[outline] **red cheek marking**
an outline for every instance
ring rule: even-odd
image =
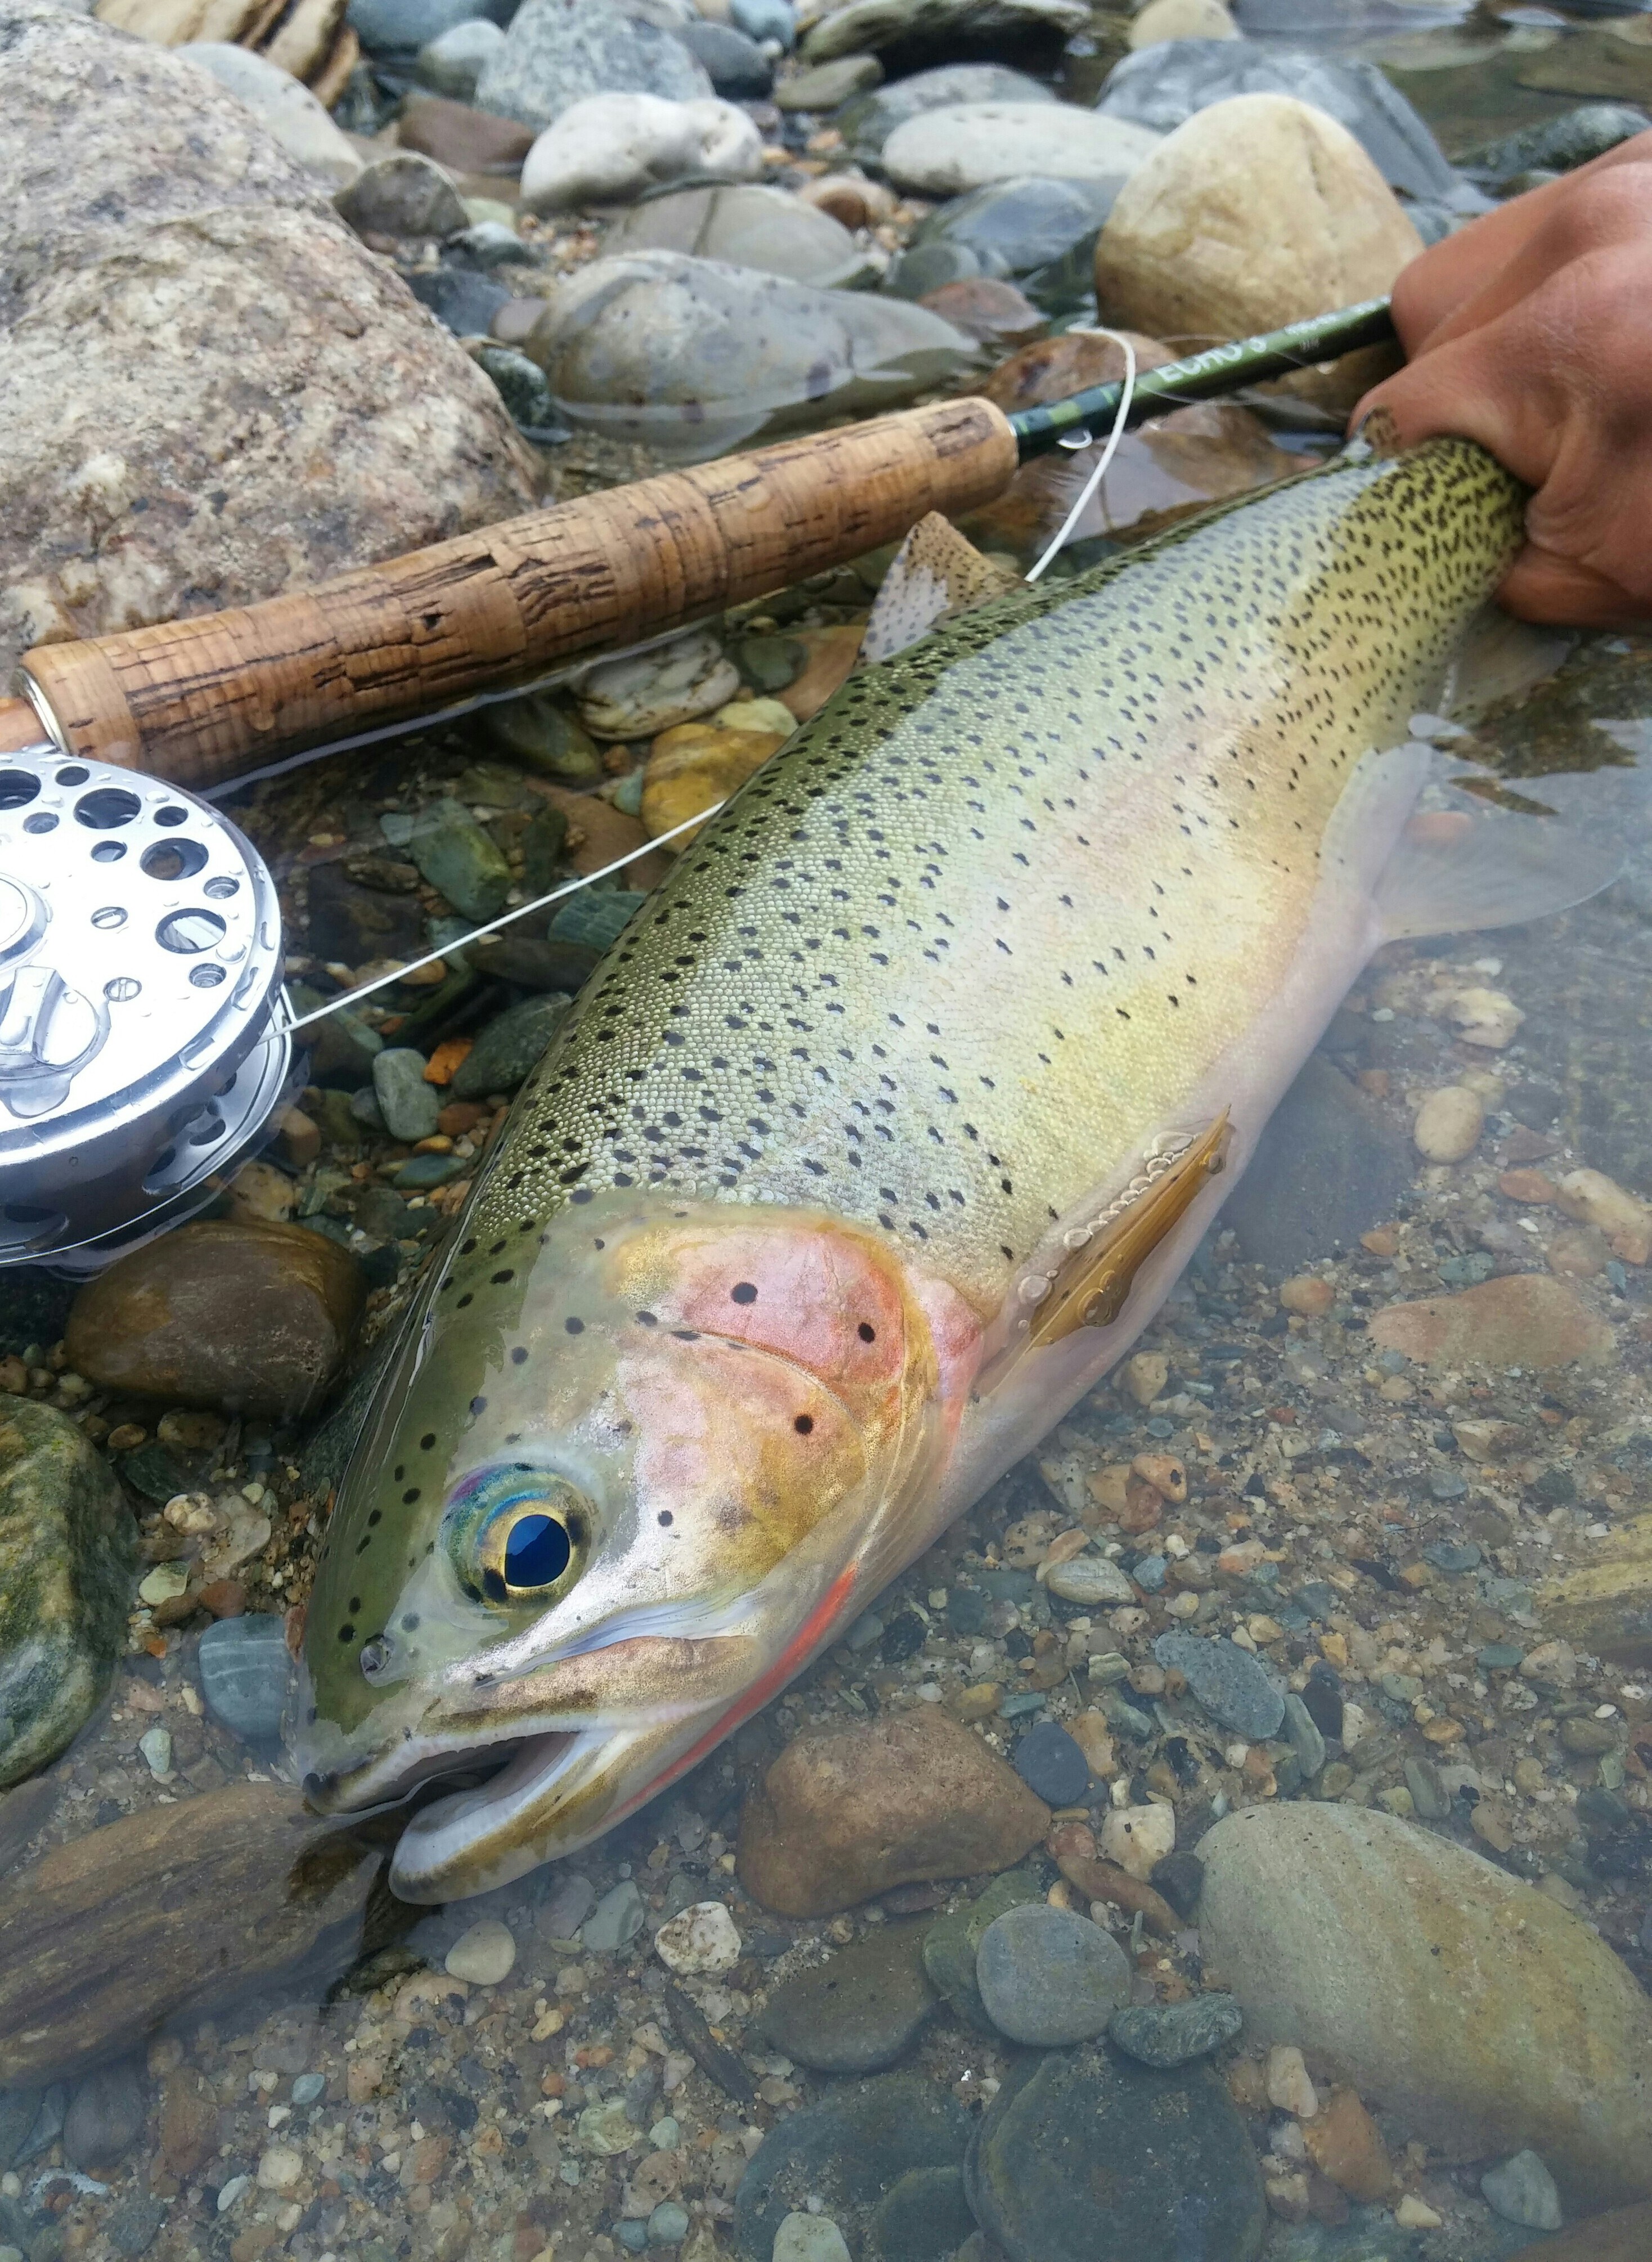
[[[846,1604],[857,1581],[855,1567],[846,1567],[774,1666],[760,1677],[695,1745],[614,1813],[614,1823],[637,1810],[694,1765],[761,1707],[802,1667]]]

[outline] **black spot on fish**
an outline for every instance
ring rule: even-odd
[[[425,1433],[420,1439],[421,1449],[425,1451],[431,1450],[436,1445],[436,1433]]]
[[[469,1409],[473,1416],[479,1416],[486,1411],[487,1403],[486,1397],[479,1395],[471,1399]]]
[[[405,1490],[402,1495],[402,1504],[413,1504],[418,1501],[421,1496],[421,1489],[417,1487],[410,1487]]]
[[[570,1315],[564,1321],[565,1329],[569,1335],[579,1335],[584,1331],[585,1324],[582,1319],[574,1315]]]
[[[491,1285],[502,1285],[509,1282],[515,1278],[513,1270],[507,1268],[495,1272],[490,1276]]]
[[[526,1363],[530,1355],[526,1347],[516,1346],[511,1350],[510,1358],[512,1364],[519,1365]]]
[[[668,1510],[662,1510],[658,1513],[657,1521],[661,1527],[670,1527],[674,1521],[673,1512]]]
[[[418,1613],[407,1613],[400,1622],[402,1630],[408,1632],[418,1631],[421,1622]]]
[[[374,1508],[370,1513],[367,1520],[370,1526],[376,1527],[382,1519],[382,1510]]]
[[[754,1284],[747,1282],[736,1283],[731,1291],[732,1300],[739,1305],[750,1305],[757,1300],[758,1291]]]
[[[814,1426],[813,1417],[804,1413],[796,1417],[794,1421],[794,1430],[800,1435],[807,1436],[812,1432]]]

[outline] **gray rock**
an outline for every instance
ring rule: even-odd
[[[784,2217],[777,2228],[771,2252],[771,2262],[851,2262],[850,2251],[837,2223],[826,2215],[796,2210]]]
[[[503,907],[510,877],[509,865],[501,851],[461,805],[452,801],[439,801],[416,827],[408,845],[408,854],[422,875],[465,918],[484,922],[494,918]]]
[[[640,1892],[635,1883],[627,1879],[611,1888],[598,1902],[580,1929],[579,1938],[583,1947],[595,1952],[613,1953],[627,1945],[641,1930],[647,1913]]]
[[[1052,1808],[1074,1805],[1083,1800],[1089,1784],[1089,1767],[1081,1748],[1067,1731],[1052,1720],[1035,1727],[1021,1739],[1012,1754],[1012,1762],[1023,1781]]]
[[[1232,1997],[1215,1992],[1198,1995],[1185,2002],[1165,2006],[1126,2006],[1115,2014],[1107,2031],[1114,2043],[1140,2063],[1165,2071],[1208,2055],[1237,2037],[1243,2028],[1243,2013]]]
[[[1009,1910],[987,1926],[977,1949],[976,1978],[983,2006],[995,2028],[1015,2042],[1049,2047],[1087,2041],[1104,2031],[1115,2010],[1129,1999],[1131,1977],[1129,1961],[1109,1934],[1091,1920],[1040,1900]]]
[[[65,2160],[85,2173],[111,2168],[123,2159],[144,2129],[148,2104],[146,2085],[135,2058],[124,2058],[88,2073],[73,2090],[63,2126],[62,2141]]]
[[[1259,1660],[1225,1638],[1208,1639],[1174,1630],[1159,1636],[1153,1644],[1154,1657],[1163,1668],[1181,1672],[1195,1698],[1218,1724],[1252,1742],[1277,1736],[1285,1718],[1284,1692]]]
[[[353,182],[335,196],[335,204],[342,217],[359,234],[372,232],[393,237],[444,239],[467,227],[469,215],[450,176],[430,159],[414,152],[399,150],[364,166]]]
[[[1409,1757],[1403,1762],[1404,1781],[1412,1797],[1414,1810],[1418,1819],[1425,1821],[1436,1822],[1447,1820],[1451,1809],[1450,1799],[1432,1763],[1421,1758]]]
[[[795,11],[788,0],[730,0],[727,17],[732,25],[755,43],[773,42],[787,52],[795,45],[797,32]]]
[[[350,182],[361,169],[363,161],[315,96],[298,80],[263,55],[228,42],[189,42],[172,50],[195,69],[206,73],[228,91],[245,113],[250,113],[296,164],[314,178],[335,188]]]
[[[0,2093],[0,2174],[9,2171],[22,2155],[23,2148],[33,2127],[40,2110],[43,2093],[36,2088],[19,2088]]]
[[[56,2081],[40,2093],[35,2116],[14,2158],[13,2166],[19,2166],[40,2156],[57,2142],[64,2128],[69,2097],[68,2085]]]
[[[1261,2179],[1252,2142],[1222,2079],[1208,2066],[1152,2071],[1095,2047],[1050,2055],[1012,2071],[984,2116],[965,2166],[966,2189],[975,2218],[1009,2262],[1257,2262],[1267,2219]]]
[[[823,2072],[864,2074],[884,2070],[902,2057],[938,2005],[923,1965],[924,1925],[886,1925],[874,1930],[825,1963],[797,1974],[772,1991],[760,2024],[765,2038],[795,2062]]]
[[[142,2195],[126,2199],[112,2212],[105,2226],[105,2234],[118,2253],[133,2258],[148,2251],[167,2219],[168,2208],[163,2201]]]
[[[701,184],[646,198],[620,216],[609,228],[603,249],[609,255],[663,249],[719,261],[824,289],[842,287],[869,275],[868,259],[852,234],[830,215],[779,190],[758,184]]]
[[[1499,190],[1523,172],[1537,169],[1562,173],[1586,163],[1652,126],[1652,120],[1644,111],[1625,104],[1598,103],[1583,104],[1474,149],[1459,161],[1464,171]]]
[[[568,1011],[571,1001],[566,996],[552,994],[529,999],[500,1015],[483,1028],[472,1050],[455,1072],[451,1088],[456,1099],[477,1099],[494,1092],[513,1093],[540,1061]]]
[[[675,35],[705,71],[718,97],[735,102],[762,101],[768,97],[774,82],[773,66],[756,42],[729,25],[701,21],[685,25]]]
[[[197,1660],[203,1697],[211,1713],[235,1734],[249,1740],[271,1740],[278,1736],[292,1677],[292,1663],[282,1617],[269,1612],[221,1620],[207,1627],[200,1638]]]
[[[1531,2150],[1523,2150],[1485,2173],[1481,2179],[1481,2191],[1493,2211],[1506,2221],[1540,2230],[1553,2231],[1562,2229],[1562,2218],[1558,2193],[1554,2179],[1540,2157]]]
[[[852,52],[878,54],[892,78],[899,78],[937,65],[986,61],[1012,62],[1036,69],[1055,64],[1068,38],[1085,28],[1090,18],[1082,0],[851,0],[814,21],[801,42],[800,52],[805,62],[823,62]]]
[[[370,54],[406,54],[422,49],[463,24],[490,19],[497,31],[511,13],[509,0],[350,0],[346,20]]]
[[[1621,2207],[1647,2194],[1652,2112],[1645,2071],[1652,2060],[1652,2006],[1625,1965],[1576,1914],[1446,1838],[1383,1813],[1340,1803],[1291,1802],[1252,1805],[1223,1819],[1199,1842],[1206,1872],[1198,1925],[1206,1967],[1219,1970],[1242,2008],[1252,2049],[1288,2042],[1391,2116],[1399,2136],[1424,2138],[1446,2159],[1488,2158],[1527,2147],[1540,2153],[1569,2210]]]
[[[1316,1054],[1304,1066],[1260,1136],[1257,1151],[1223,1211],[1223,1223],[1237,1233],[1244,1257],[1279,1272],[1296,1271],[1310,1261],[1353,1246],[1362,1233],[1392,1214],[1412,1183],[1409,1139],[1332,1063]]]
[[[605,0],[524,0],[508,29],[505,47],[484,67],[477,83],[473,106],[539,128],[546,127],[576,102],[599,93],[636,91],[686,102],[711,95],[711,77],[680,40],[653,24],[623,12]]]
[[[926,111],[988,101],[1054,101],[1050,89],[1022,72],[996,64],[949,64],[906,77],[847,104],[836,122],[844,135],[849,155],[863,164],[876,164],[881,158],[884,143],[898,125]]]
[[[944,203],[915,229],[909,249],[891,265],[884,287],[912,298],[963,273],[1015,277],[1035,302],[1050,306],[1078,301],[1093,289],[1091,274],[1095,238],[1116,192],[1113,184],[1029,175],[998,181]],[[930,279],[938,255],[951,255],[953,272]]]
[[[404,279],[415,299],[456,336],[466,338],[486,337],[495,315],[512,295],[502,285],[467,266],[444,265],[406,271]]]
[[[66,1414],[0,1394],[0,1790],[35,1775],[68,1746],[101,1702],[122,1649],[136,1552],[135,1526],[112,1471]]]
[[[398,1141],[415,1142],[435,1135],[441,1103],[436,1086],[424,1080],[425,1057],[412,1048],[388,1048],[374,1057],[373,1086],[386,1129]]]
[[[1294,1693],[1287,1693],[1284,1702],[1284,1729],[1291,1742],[1304,1779],[1312,1781],[1324,1765],[1326,1755],[1324,1739],[1301,1696]]]
[[[0,492],[0,587],[30,592],[0,620],[0,677],[36,641],[110,633],[212,605],[234,608],[528,510],[537,498],[537,472],[489,386],[331,209],[326,195],[224,87],[178,54],[42,0],[6,0],[0,68],[0,269],[8,277],[0,374],[8,409]],[[89,550],[78,480],[94,458],[107,471],[98,541]],[[295,478],[294,465],[325,465],[324,478]],[[165,509],[142,508],[162,491],[173,499]],[[156,321],[157,291],[177,312]]]
[[[572,1941],[595,1905],[596,1891],[588,1877],[577,1872],[566,1872],[556,1878],[538,1912],[536,1921],[537,1928],[544,1937]]]
[[[804,2210],[811,2198],[857,2243],[862,2225],[901,2178],[914,2171],[959,2167],[969,2136],[970,2118],[947,2091],[919,2075],[891,2074],[863,2081],[841,2083],[773,2126],[760,2145],[736,2194],[733,2244],[739,2262],[772,2262],[776,2235],[786,2215]]]
[[[782,82],[775,90],[774,100],[783,112],[832,112],[857,95],[871,91],[883,82],[883,65],[873,55],[845,55],[832,62],[804,68]]]
[[[471,106],[480,72],[503,48],[504,33],[501,26],[486,18],[471,18],[454,25],[419,49],[414,72],[419,84],[446,98]]]
[[[1111,198],[1155,154],[1161,138],[1135,123],[1064,104],[987,103],[922,113],[895,128],[884,143],[880,163],[895,186],[928,196],[952,197],[1041,170],[1050,176],[1091,181]]]
[[[978,1944],[989,1925],[1007,1910],[1043,1899],[1038,1882],[1027,1871],[1009,1870],[995,1877],[975,1901],[937,1918],[927,1930],[923,1947],[924,1967],[931,1984],[959,2016],[979,2032],[995,2032],[983,2006],[976,1978]]]
[[[594,261],[566,279],[529,343],[547,374],[559,411],[575,428],[645,443],[658,455],[676,462],[704,459],[761,435],[809,427],[838,415],[898,405],[916,393],[942,385],[974,364],[974,344],[939,317],[918,306],[862,293],[824,291],[716,262],[659,250]]]
[[[525,355],[503,345],[473,345],[473,357],[495,384],[518,429],[539,444],[550,445],[567,441],[572,436],[559,418],[544,372]]]
[[[1303,101],[1335,118],[1360,141],[1390,185],[1413,198],[1426,198],[1467,213],[1485,208],[1485,198],[1448,164],[1424,119],[1374,63],[1244,40],[1183,40],[1148,46],[1125,57],[1110,74],[1096,106],[1101,113],[1168,133],[1199,111],[1238,94],[1277,93]]]
[[[299,2073],[293,2080],[292,2090],[292,2101],[295,2106],[302,2107],[319,2102],[325,2095],[327,2085],[326,2076],[314,2071]]]
[[[869,2262],[950,2262],[976,2229],[965,2194],[961,2170],[947,2167],[912,2170],[896,2180],[873,2213],[869,2228]]]

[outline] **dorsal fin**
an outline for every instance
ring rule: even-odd
[[[906,537],[887,573],[872,608],[861,647],[860,660],[864,665],[888,659],[917,641],[942,618],[992,600],[1021,585],[1016,573],[984,556],[941,515],[931,512],[917,522]]]
[[[1057,1342],[1083,1326],[1106,1326],[1121,1312],[1136,1273],[1154,1249],[1178,1223],[1211,1177],[1222,1171],[1232,1135],[1226,1108],[1208,1129],[1187,1143],[1162,1171],[1154,1171],[1151,1162],[1137,1192],[1133,1185],[1059,1268],[1034,1321],[1029,1339],[1035,1347]]]

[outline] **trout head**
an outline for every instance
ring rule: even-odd
[[[978,1353],[977,1316],[945,1283],[918,1274],[884,1241],[826,1215],[607,1192],[505,1233],[473,1231],[435,1277],[424,1313],[386,1378],[338,1497],[309,1609],[292,1738],[312,1803],[337,1813],[386,1805],[456,1773],[472,1781],[419,1807],[401,1836],[391,1877],[403,1898],[438,1901],[489,1889],[598,1837],[693,1763],[793,1675],[932,1535],[927,1519]]]

